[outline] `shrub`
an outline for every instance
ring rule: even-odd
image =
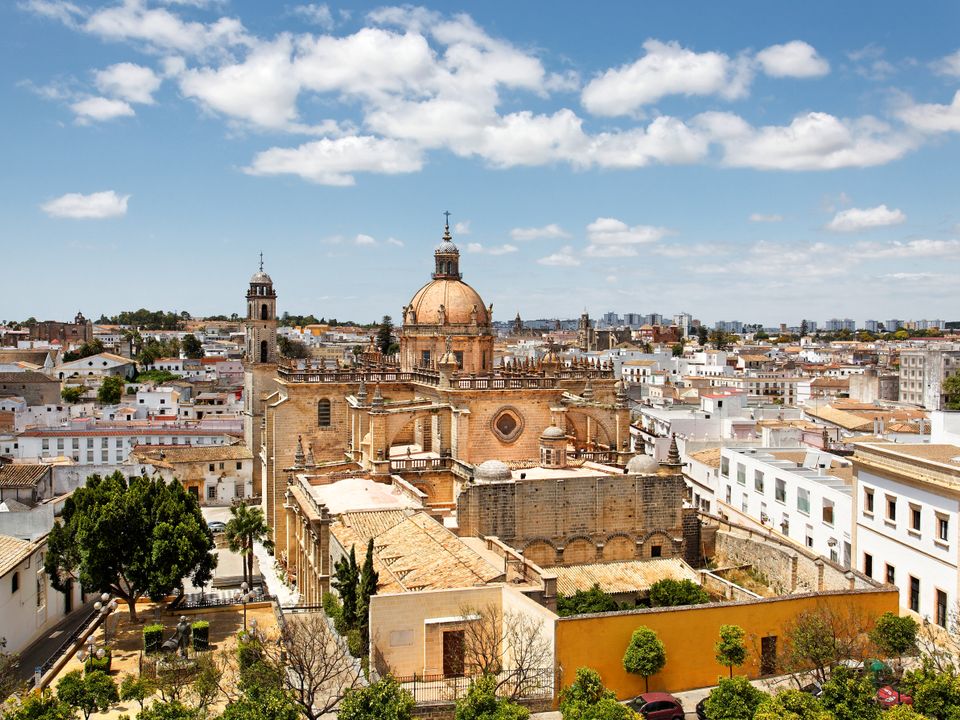
[[[88,657],[84,664],[84,670],[87,675],[96,671],[101,671],[109,675],[112,662],[112,657],[109,649],[105,649],[103,658],[99,658],[95,656]]]
[[[159,652],[162,642],[163,628],[163,624],[151,624],[144,627],[143,631],[144,647],[144,651],[148,654]]]
[[[328,592],[323,594],[322,599],[322,606],[327,616],[331,618],[338,633],[342,635],[346,633],[348,629],[343,614],[343,608],[337,596]]]
[[[195,651],[209,650],[209,622],[205,621],[198,621],[192,624],[192,646]]]
[[[355,628],[348,631],[347,636],[347,642],[350,653],[355,657],[361,657],[365,654],[362,639],[362,635],[359,629]]]
[[[698,585],[687,579],[679,581],[667,578],[656,582],[650,587],[649,596],[651,607],[663,607],[701,604],[709,602],[709,595]]]

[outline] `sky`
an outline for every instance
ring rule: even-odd
[[[428,278],[447,210],[465,279],[494,307],[494,319],[574,317],[583,312],[691,313],[701,320],[799,324],[801,319],[960,319],[955,279],[960,268],[960,4],[953,2],[606,2],[477,2],[406,5],[263,2],[259,0],[12,0],[0,4],[0,243],[8,263],[0,299],[1,319],[92,317],[140,307],[208,314],[243,312],[245,287],[262,251],[283,311],[367,322],[400,310]]]

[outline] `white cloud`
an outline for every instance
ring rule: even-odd
[[[905,123],[918,130],[928,133],[953,132],[960,132],[960,90],[954,96],[951,105],[931,104],[910,104],[900,110],[897,114]]]
[[[944,275],[936,273],[922,272],[911,273],[907,272],[897,272],[893,273],[888,273],[881,276],[882,279],[906,282],[926,282],[941,279]]]
[[[748,218],[751,223],[773,223],[782,222],[784,218],[779,214],[770,214],[752,213]]]
[[[21,9],[51,19],[56,20],[69,27],[76,27],[77,19],[83,15],[81,8],[73,3],[60,0],[24,0],[17,5]]]
[[[510,231],[511,238],[516,241],[524,241],[540,239],[563,239],[571,237],[565,230],[557,224],[552,223],[541,227],[515,228]]]
[[[467,244],[467,252],[477,254],[486,254],[496,256],[508,254],[519,251],[516,246],[509,244],[505,244],[498,246],[485,246],[480,243],[471,242]]]
[[[85,124],[91,121],[102,121],[114,119],[120,117],[127,117],[135,115],[133,108],[125,101],[101,97],[91,97],[71,104],[70,109],[76,114],[78,123]]]
[[[856,232],[873,228],[901,224],[906,221],[906,215],[899,209],[890,209],[883,204],[877,207],[864,209],[858,208],[852,208],[838,212],[830,222],[826,225],[826,229],[836,232]]]
[[[960,255],[960,240],[953,239],[949,240],[916,239],[907,241],[895,241],[888,243],[859,243],[855,248],[855,252],[866,259],[903,259],[956,256]]]
[[[828,62],[819,56],[815,48],[803,41],[796,40],[784,44],[774,45],[759,52],[756,57],[764,73],[772,77],[806,78],[823,76],[829,73],[830,67]]]
[[[885,48],[869,44],[859,50],[848,52],[847,56],[853,64],[854,73],[873,81],[883,81],[895,73],[897,69],[893,64],[884,59]]]
[[[414,145],[368,136],[350,136],[337,139],[326,138],[303,144],[295,148],[285,148],[275,147],[258,153],[249,167],[244,171],[253,175],[276,175],[291,174],[319,184],[342,186],[355,185],[354,172],[369,172],[383,174],[399,174],[419,171],[423,164],[422,151]]]
[[[729,166],[771,170],[820,170],[881,165],[901,157],[915,146],[915,138],[894,132],[888,125],[868,116],[855,120],[841,119],[826,113],[812,112],[796,117],[788,126],[767,126],[755,128],[738,116],[730,113],[708,112],[695,117],[693,125],[707,134],[723,148],[722,163]]]
[[[541,258],[537,260],[538,264],[557,267],[572,267],[581,265],[581,261],[574,256],[572,247],[566,245],[557,252]]]
[[[470,225],[471,221],[469,220],[459,222],[455,223],[453,230],[454,234],[459,235],[470,235],[471,231]]]
[[[630,226],[618,219],[600,217],[586,227],[589,244],[583,253],[589,257],[611,258],[626,257],[632,257],[638,255],[637,246],[656,242],[672,232],[666,228],[642,225]]]
[[[354,244],[363,246],[367,246],[376,245],[377,241],[371,236],[364,234],[357,234],[354,240]]]
[[[291,12],[307,22],[328,30],[333,28],[334,24],[334,20],[332,12],[327,4],[319,3],[308,3],[310,4],[299,5],[292,8]]]
[[[80,219],[100,219],[124,216],[127,211],[128,201],[131,195],[119,195],[113,190],[93,193],[86,195],[79,193],[68,193],[45,203],[39,207],[50,217]]]
[[[939,74],[955,77],[960,77],[960,49],[953,53],[942,58],[936,61],[932,64],[933,70]]]
[[[582,103],[593,114],[606,116],[627,115],[668,95],[706,96],[718,95],[727,99],[736,99],[746,95],[752,75],[748,62],[745,58],[733,59],[723,53],[713,52],[697,53],[675,43],[649,39],[644,44],[645,55],[631,64],[608,70],[587,84],[582,93]]]
[[[400,240],[393,237],[388,237],[386,241],[387,244],[392,245],[398,247],[404,247],[404,243]]]
[[[160,87],[162,80],[150,68],[130,63],[119,63],[95,72],[95,85],[104,94],[133,103],[153,104],[154,100],[152,95]]]

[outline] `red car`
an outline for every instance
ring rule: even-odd
[[[629,707],[640,714],[646,720],[683,720],[685,712],[680,701],[670,694],[662,692],[651,692],[642,694],[626,703]]]
[[[900,705],[912,705],[912,697],[907,694],[899,692],[890,685],[882,686],[877,692],[876,699],[878,704],[882,707],[888,709]]]

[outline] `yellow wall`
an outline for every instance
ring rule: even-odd
[[[752,678],[759,676],[760,637],[778,635],[778,651],[782,649],[786,624],[799,613],[826,604],[846,613],[854,609],[871,619],[887,611],[898,613],[898,595],[895,589],[879,589],[870,591],[826,593],[748,602],[711,604],[686,608],[645,610],[627,613],[561,618],[556,625],[556,655],[560,687],[571,684],[579,667],[589,667],[599,672],[606,686],[615,691],[619,699],[631,698],[645,691],[643,678],[626,672],[622,665],[622,658],[633,631],[643,624],[657,632],[666,649],[666,665],[660,673],[650,678],[650,690],[679,691],[716,684],[718,677],[728,671],[716,662],[714,647],[722,624],[734,624],[743,627],[747,634],[748,658],[738,672]]]

